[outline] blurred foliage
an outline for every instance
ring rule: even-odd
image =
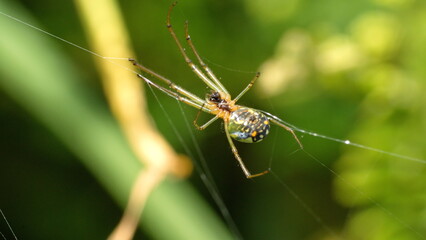
[[[248,83],[258,69],[263,74],[252,90],[239,103],[270,112],[299,127],[383,150],[426,159],[425,118],[426,40],[426,2],[419,0],[362,0],[358,1],[314,0],[187,1],[181,0],[175,10],[172,19],[178,35],[183,37],[183,22],[188,19],[192,38],[198,50],[234,96]],[[228,148],[221,124],[217,123],[202,132],[193,131],[223,198],[244,239],[422,239],[426,237],[426,166],[424,162],[411,161],[337,143],[307,135],[301,136],[306,150],[298,151],[297,144],[286,131],[275,127],[269,138],[258,144],[236,144],[249,169],[262,170],[272,164],[273,172],[301,198],[297,200],[271,175],[247,182]],[[27,62],[27,54],[20,45],[6,46],[15,59],[0,58],[2,85],[0,98],[1,130],[1,207],[18,235],[25,239],[43,239],[42,234],[50,233],[58,239],[70,239],[83,235],[89,239],[104,238],[119,219],[121,212],[110,195],[111,189],[96,182],[112,173],[102,174],[102,161],[93,161],[98,173],[86,170],[80,162],[83,156],[76,154],[76,148],[82,147],[90,153],[99,151],[96,141],[105,140],[105,135],[86,135],[59,142],[61,131],[78,131],[67,128],[70,121],[77,121],[81,116],[58,116],[54,124],[43,121],[58,112],[38,112],[28,107],[19,107],[35,101],[55,101],[50,99],[33,99],[23,94],[12,95],[6,80],[11,79],[10,74],[25,74],[28,68],[56,73],[60,82],[70,74],[66,69],[69,61],[78,72],[77,85],[67,86],[92,104],[87,109],[109,117],[91,55],[59,41],[50,40],[51,48],[62,52],[51,59],[44,51],[36,52],[39,62],[55,61],[65,69],[37,69],[36,62]],[[118,57],[136,57],[142,63],[200,96],[206,94],[206,88],[187,67],[164,25],[170,1],[119,1],[139,56],[113,56]],[[39,1],[20,1],[33,16],[23,20],[84,47],[88,46],[72,2]],[[182,145],[171,129],[169,119],[189,144],[192,134],[187,131],[181,111],[175,101],[162,94],[157,94],[172,118],[168,119],[163,113],[153,95],[147,90],[152,117],[159,129],[179,152],[185,153]],[[213,207],[213,202],[195,173],[191,181]],[[115,131],[114,139],[120,139],[117,127],[107,119],[104,128]],[[184,106],[185,115],[190,121],[197,114],[197,110]],[[58,102],[57,108],[71,109],[72,98],[69,102]],[[55,92],[55,85],[47,82],[45,91]],[[306,211],[305,204],[319,217],[320,222]],[[27,74],[28,85],[20,86],[32,88],[33,76]],[[2,28],[2,41],[10,30]],[[36,40],[23,38],[24,42],[37,44]],[[10,20],[0,15],[0,24]],[[13,15],[21,12],[12,9],[8,14]],[[153,234],[147,229],[139,235]],[[39,32],[41,38],[51,38]]]

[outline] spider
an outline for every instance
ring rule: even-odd
[[[179,101],[198,109],[200,109],[193,123],[198,130],[203,130],[219,118],[223,119],[226,136],[232,151],[242,170],[247,178],[254,178],[269,173],[269,170],[254,174],[250,173],[239,154],[237,149],[233,142],[233,139],[245,143],[253,143],[262,141],[268,135],[271,122],[283,128],[291,133],[301,148],[303,148],[303,146],[292,129],[280,122],[278,117],[263,111],[235,104],[253,85],[260,75],[259,71],[248,85],[233,99],[227,90],[218,79],[208,66],[204,62],[196,50],[190,37],[188,30],[188,21],[185,22],[185,35],[186,41],[204,71],[204,72],[195,64],[191,60],[186,53],[172,27],[170,19],[171,13],[177,2],[174,2],[169,9],[167,17],[167,28],[184,58],[187,64],[191,69],[211,90],[206,96],[204,100],[194,94],[175,84],[170,80],[140,64],[134,59],[128,59],[135,66],[147,74],[151,75],[167,84],[169,88],[164,87],[148,79],[140,74],[136,75],[148,84],[154,87]],[[211,114],[215,116],[201,126],[196,123],[201,111]]]

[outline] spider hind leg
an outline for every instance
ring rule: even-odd
[[[248,170],[239,154],[237,149],[229,133],[228,128],[228,124],[226,120],[225,123],[225,132],[232,151],[242,170],[246,177],[247,178],[249,179],[261,176],[266,174],[270,172],[270,170],[266,170],[262,172],[254,174],[251,174],[249,170]]]

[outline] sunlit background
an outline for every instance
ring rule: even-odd
[[[301,128],[383,150],[426,160],[425,80],[426,76],[426,2],[421,0],[281,0],[195,1],[181,0],[173,12],[172,21],[177,34],[184,42],[183,29],[185,20],[189,20],[191,37],[201,55],[234,97],[246,86],[258,70],[263,74],[251,91],[242,98],[239,103],[269,112]],[[0,15],[0,206],[19,239],[105,239],[120,219],[129,189],[117,189],[118,185],[109,178],[108,172],[123,166],[138,166],[109,110],[91,54]],[[426,239],[426,161],[415,162],[298,133],[305,149],[300,151],[296,142],[287,131],[274,126],[270,137],[258,144],[236,144],[245,163],[252,172],[262,171],[271,166],[274,174],[247,181],[229,149],[222,124],[218,121],[202,132],[194,130],[194,135],[224,202],[244,239],[367,239]],[[165,26],[167,12],[172,1],[123,1],[118,2],[138,56],[110,56],[136,58],[145,65],[201,97],[209,91],[186,65]],[[12,1],[0,0],[0,10],[78,45],[90,49],[78,12],[72,1]],[[157,91],[159,103],[149,89],[141,90],[146,92],[152,120],[177,152],[187,154],[184,147],[172,130],[174,126],[192,150],[196,148],[186,127],[185,116],[191,124],[198,111],[185,105],[182,111],[176,101]],[[134,239],[179,239],[177,232],[164,237],[169,227],[154,217],[157,213],[150,210],[148,201],[146,217],[142,216],[142,226]],[[196,170],[188,180],[202,199],[219,217],[212,219],[201,214],[197,222],[208,226],[211,221],[219,221],[227,232],[230,224],[222,217]],[[8,240],[13,238],[4,221],[0,220],[0,230]],[[194,226],[182,223],[181,231],[190,232]],[[131,182],[135,173],[130,170],[124,181]],[[119,164],[101,164],[108,158],[115,159]],[[159,107],[160,102],[169,114],[168,118]],[[172,211],[165,214],[172,220],[176,217]],[[213,234],[204,239],[218,239]],[[208,120],[208,116],[202,116],[200,122]],[[124,60],[123,65],[133,67]]]

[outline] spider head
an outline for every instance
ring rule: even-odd
[[[234,107],[234,103],[230,101],[230,97],[229,94],[226,94],[222,92],[213,91],[209,94],[207,94],[206,99],[207,102],[215,105],[219,108],[218,109],[230,112],[232,111]]]
[[[224,101],[224,100],[219,92],[213,91],[212,92],[206,95],[206,100],[209,102],[216,104],[218,104]]]

